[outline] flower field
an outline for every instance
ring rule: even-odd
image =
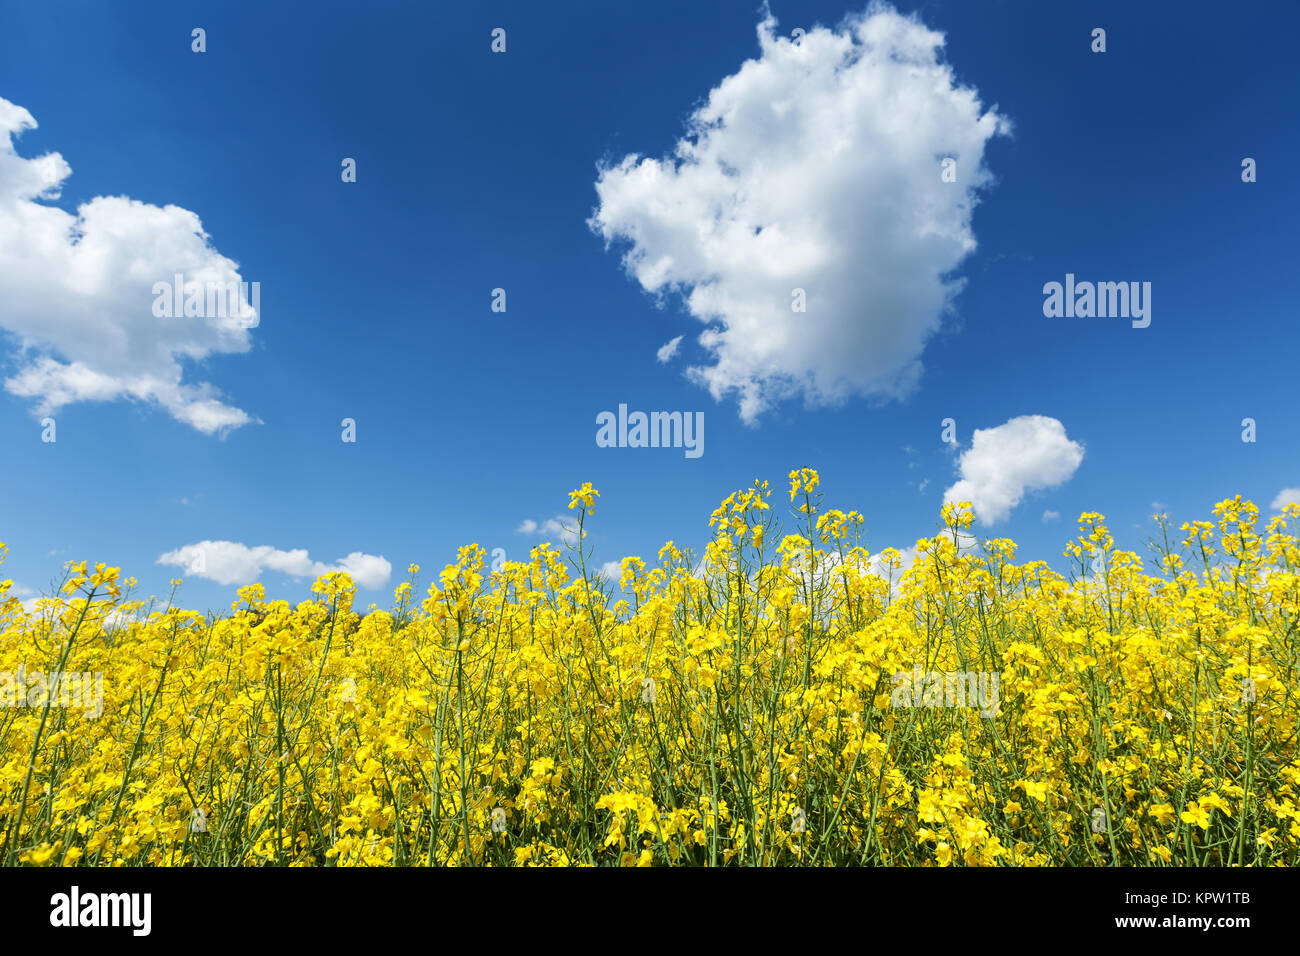
[[[0,590],[0,853],[8,865],[183,866],[527,865],[1264,866],[1300,864],[1297,668],[1300,664],[1300,505],[1261,525],[1257,508],[1240,498],[1219,503],[1211,520],[1158,528],[1148,555],[1118,550],[1099,514],[1083,514],[1060,574],[1041,562],[1017,564],[1013,541],[975,539],[969,508],[946,505],[939,533],[917,543],[912,559],[865,547],[862,515],[827,508],[815,471],[792,471],[788,497],[760,482],[727,498],[711,516],[712,540],[699,558],[666,543],[654,563],[626,557],[619,583],[594,573],[586,544],[599,494],[587,484],[569,496],[578,542],[567,555],[543,544],[526,561],[488,572],[480,546],[465,547],[424,593],[415,566],[389,609],[358,609],[346,574],[322,576],[305,603],[267,602],[261,584],[241,588],[228,616],[143,605],[117,568],[70,566],[62,594],[29,609]],[[32,675],[102,674],[102,707],[69,706]],[[915,674],[981,675],[977,702]]]

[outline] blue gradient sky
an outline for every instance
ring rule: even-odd
[[[1086,454],[1067,483],[1027,495],[1008,518],[982,531],[1020,541],[1021,556],[1055,563],[1080,511],[1104,512],[1121,546],[1141,548],[1155,501],[1179,520],[1207,517],[1214,502],[1240,492],[1266,507],[1284,488],[1300,486],[1295,255],[1297,124],[1292,46],[1300,17],[1293,6],[1095,3],[1086,10],[1033,2],[898,4],[947,37],[945,57],[959,80],[1014,123],[1014,134],[990,141],[984,163],[995,179],[973,216],[977,249],[960,267],[966,283],[942,332],[926,345],[918,390],[899,402],[856,398],[829,409],[785,401],[751,426],[654,352],[678,334],[688,361],[700,359],[699,324],[674,296],[659,307],[590,228],[598,161],[670,153],[692,108],[758,49],[754,0],[636,4],[315,4],[310,15],[266,2],[80,4],[10,4],[0,18],[0,96],[28,110],[40,125],[16,140],[21,157],[58,151],[74,170],[56,204],[69,211],[101,194],[194,210],[215,247],[261,285],[262,317],[248,354],[211,356],[198,372],[261,423],[205,435],[146,403],[84,401],[58,410],[58,442],[44,445],[32,401],[0,390],[0,536],[12,549],[2,574],[33,590],[46,589],[65,559],[109,562],[140,578],[142,593],[164,593],[178,569],[155,563],[160,554],[206,538],[300,550],[325,563],[359,550],[391,561],[393,580],[360,598],[385,604],[411,561],[435,572],[469,541],[522,560],[538,539],[515,529],[563,513],[568,490],[590,480],[602,493],[591,537],[598,562],[655,553],[665,540],[702,547],[717,501],[760,476],[781,490],[792,467],[818,467],[831,504],[864,513],[871,548],[908,546],[933,530],[945,490],[957,480],[955,451],[940,442],[940,420],[955,417],[962,451],[973,433],[1025,414],[1056,417]],[[1081,278],[1150,280],[1154,288],[1152,326],[1045,319],[1041,286],[1072,271]],[[618,407],[706,412],[706,454],[596,447],[594,415]],[[772,2],[780,31],[837,23],[860,5]],[[192,577],[182,599],[199,608],[227,605],[235,588]],[[311,582],[267,572],[270,595],[301,600]],[[1,335],[0,375],[21,361],[16,339]],[[358,183],[339,182],[343,156],[358,159]],[[508,53],[491,55],[489,32],[507,28]],[[1089,52],[1092,27],[1107,28],[1108,52]],[[193,26],[207,29],[208,53],[189,51]],[[358,421],[356,445],[338,440],[343,417]],[[1239,163],[1255,157],[1260,181],[1242,184]],[[494,287],[508,289],[508,312],[489,311]],[[1242,418],[1257,419],[1258,441],[1241,442]]]

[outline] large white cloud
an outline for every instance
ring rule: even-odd
[[[970,221],[978,190],[991,182],[982,160],[987,141],[1010,128],[1007,119],[981,106],[976,90],[959,86],[941,56],[943,35],[878,4],[837,28],[814,27],[797,43],[776,34],[776,21],[768,15],[758,26],[760,54],[718,84],[694,113],[673,157],[658,160],[632,155],[601,169],[595,187],[600,201],[588,225],[608,243],[629,242],[623,262],[630,275],[651,293],[680,292],[690,313],[709,327],[698,338],[713,363],[687,370],[717,398],[737,393],[742,418],[750,422],[779,399],[802,393],[808,405],[836,404],[854,395],[901,397],[915,387],[921,372],[920,355],[962,283],[950,274],[975,247]],[[941,159],[955,158],[957,182],[941,182]],[[805,290],[806,312],[793,312],[795,288]]]
[[[205,433],[221,432],[254,421],[249,414],[222,401],[219,392],[208,382],[184,382],[183,360],[199,360],[214,354],[247,352],[250,347],[249,329],[257,320],[246,298],[240,315],[208,318],[156,318],[154,284],[181,274],[187,283],[240,283],[237,264],[210,247],[197,214],[173,205],[160,207],[123,197],[96,197],[78,207],[76,216],[43,201],[57,199],[72,169],[58,152],[29,159],[17,155],[14,138],[37,125],[27,110],[0,97],[0,327],[18,340],[17,371],[4,382],[7,391],[33,401],[38,414],[48,414],[69,403],[130,398],[160,405],[175,418]]]
[[[312,560],[305,548],[286,551],[263,545],[252,547],[237,542],[204,540],[163,554],[156,560],[159,564],[180,566],[189,574],[208,579],[224,586],[250,584],[258,581],[266,570],[281,572],[296,578],[314,578],[329,572],[346,571],[359,587],[374,590],[381,588],[390,580],[392,565],[385,557],[355,552],[331,565]]]
[[[983,525],[991,525],[1006,518],[1027,492],[1058,486],[1071,478],[1084,457],[1084,446],[1067,438],[1065,427],[1058,419],[1040,415],[1015,417],[999,427],[974,430],[971,447],[961,454],[958,464],[961,479],[945,491],[944,501],[971,501],[975,515]]]

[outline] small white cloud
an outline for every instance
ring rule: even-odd
[[[1048,509],[1043,512],[1042,521],[1043,524],[1059,521],[1060,517],[1060,513],[1057,511]]]
[[[1270,507],[1276,511],[1280,511],[1290,504],[1300,504],[1300,487],[1293,488],[1285,488],[1280,491],[1273,501]]]
[[[621,578],[622,572],[620,562],[616,561],[609,561],[602,564],[600,570],[610,581],[617,585]]]
[[[540,523],[531,519],[524,519],[516,530],[516,534],[537,535],[568,545],[577,542],[577,532],[576,523],[570,523],[559,517],[547,518]]]
[[[656,356],[659,363],[667,363],[678,354],[680,344],[684,336],[678,335],[666,343],[657,350]]]
[[[121,196],[98,196],[79,206],[74,215],[47,201],[57,199],[72,169],[58,152],[29,159],[17,155],[14,138],[38,125],[27,110],[0,97],[0,290],[0,329],[15,337],[17,369],[3,384],[8,392],[33,401],[36,414],[50,414],[71,403],[131,399],[158,405],[176,419],[204,433],[220,433],[257,420],[244,411],[223,402],[217,388],[206,382],[184,383],[184,364],[215,355],[245,353],[251,348],[252,310],[244,296],[245,317],[161,318],[154,315],[154,284],[172,282],[177,273],[187,282],[239,284],[238,264],[214,250],[197,214],[174,205],[160,207]]]
[[[353,552],[331,565],[312,560],[305,548],[286,551],[267,546],[250,547],[239,542],[206,540],[162,554],[157,560],[158,564],[179,566],[188,574],[213,581],[224,586],[256,583],[266,571],[277,571],[296,578],[314,578],[330,572],[347,571],[359,587],[376,591],[390,580],[392,565],[385,557]]]
[[[944,493],[945,502],[970,501],[981,524],[991,525],[1006,518],[1028,492],[1058,486],[1072,477],[1084,457],[1084,446],[1067,438],[1065,427],[1060,421],[1046,416],[1033,415],[1014,418],[996,428],[975,430],[971,447],[962,453],[959,459],[960,480]]]

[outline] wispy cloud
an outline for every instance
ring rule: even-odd
[[[577,541],[577,531],[576,524],[558,517],[544,519],[540,522],[529,519],[523,520],[516,530],[517,534],[533,536],[539,536],[568,545]]]
[[[332,564],[327,564],[311,559],[306,549],[284,550],[265,545],[251,547],[238,542],[207,540],[187,545],[159,556],[156,563],[182,567],[188,574],[213,581],[224,586],[256,583],[266,571],[277,571],[296,578],[314,578],[329,572],[343,571],[349,573],[359,587],[375,590],[384,586],[391,577],[392,565],[385,557],[354,552]]]
[[[658,363],[667,363],[678,354],[680,344],[682,340],[683,336],[680,335],[673,338],[658,349],[656,355]]]

